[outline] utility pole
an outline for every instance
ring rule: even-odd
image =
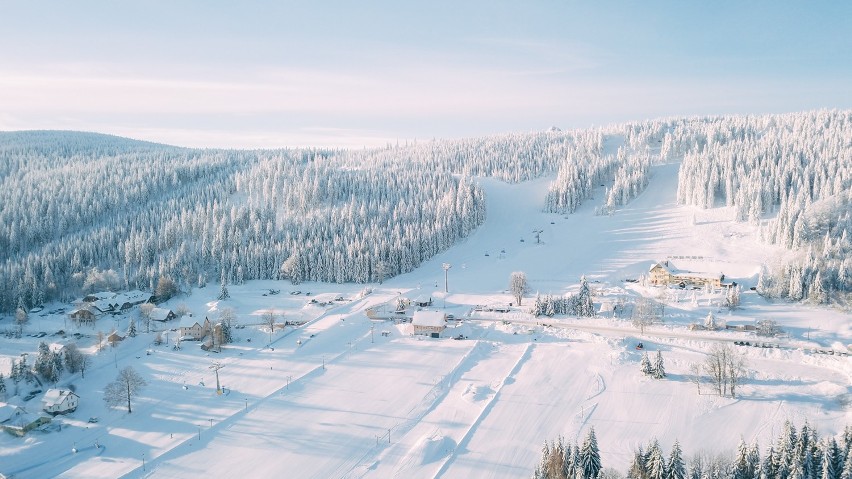
[[[217,395],[221,395],[222,394],[222,390],[220,386],[219,376],[218,373],[219,369],[222,369],[224,366],[217,362],[215,362],[208,368],[214,370],[216,378],[216,389]],[[212,418],[211,420],[211,428],[212,426]]]
[[[370,332],[371,330],[371,343],[374,343],[374,325],[371,325]]]
[[[532,233],[535,234],[536,240],[536,244],[540,244],[540,234],[544,231],[542,230],[533,230]]]
[[[445,272],[445,293],[449,292],[448,291],[448,271],[451,267],[451,263],[444,263],[443,262],[442,267]]]

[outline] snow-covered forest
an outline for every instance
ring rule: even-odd
[[[652,163],[681,161],[678,202],[705,208],[723,205],[735,207],[737,220],[761,223],[763,240],[803,252],[796,260],[767,267],[759,286],[766,295],[822,301],[852,288],[852,262],[850,241],[852,190],[852,112],[824,111],[784,115],[715,117],[641,122],[596,129],[565,132],[559,130],[457,140],[436,140],[369,150],[208,150],[179,148],[102,135],[66,132],[0,133],[0,281],[9,286],[0,290],[0,311],[32,306],[98,289],[144,288],[153,291],[160,278],[170,278],[182,291],[210,282],[289,278],[294,281],[372,282],[406,272],[470,234],[485,218],[485,198],[476,178],[493,177],[512,183],[554,174],[543,208],[547,212],[569,214],[603,185],[605,200],[598,213],[612,214],[646,188]]]
[[[770,218],[761,224],[761,236],[765,241],[803,252],[798,257],[775,265],[768,265],[758,287],[763,294],[799,300],[808,298],[816,302],[825,302],[833,292],[847,293],[852,289],[852,183],[852,111],[820,111],[784,115],[729,117],[677,124],[665,137],[662,155],[670,157],[684,156],[679,176],[678,199],[680,203],[709,208],[723,204],[734,208],[737,220],[760,224],[762,218]]]
[[[791,422],[786,421],[777,439],[766,447],[762,454],[760,445],[755,442],[748,444],[741,438],[733,457],[707,451],[699,451],[688,457],[677,441],[673,442],[670,453],[666,453],[657,439],[652,439],[645,448],[641,446],[635,451],[626,477],[636,479],[688,478],[703,479],[729,478],[742,479],[766,479],[785,478],[828,479],[852,477],[852,427],[847,426],[839,437],[821,437],[818,431],[806,422],[798,430]],[[543,444],[541,459],[532,476],[535,479],[554,479],[577,478],[590,479],[602,477],[624,477],[620,472],[608,469],[601,459],[594,429],[590,429],[582,443],[576,444],[561,438]]]

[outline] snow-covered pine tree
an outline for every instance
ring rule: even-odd
[[[712,312],[711,310],[706,317],[704,323],[704,327],[709,330],[715,330],[718,328],[717,323],[715,317]]]
[[[227,281],[226,277],[223,272],[222,277],[220,291],[217,297],[220,300],[226,300],[230,298],[230,295],[227,286]]]
[[[582,469],[582,475],[583,479],[596,479],[602,467],[600,454],[593,426],[589,431],[580,449],[580,465]]]
[[[663,453],[658,441],[655,439],[652,441],[648,451],[648,456],[646,466],[648,475],[648,479],[665,479],[667,475],[666,466],[666,461]]]
[[[575,314],[582,317],[591,317],[595,316],[595,312],[592,295],[587,281],[584,275],[582,276],[580,282],[579,290],[573,301],[574,304]]]
[[[662,379],[666,377],[664,362],[661,350],[658,350],[654,360],[653,370],[652,374],[655,379]]]
[[[129,337],[136,337],[137,333],[137,330],[135,321],[132,317],[129,322],[127,333],[128,338]]]
[[[642,373],[649,376],[653,374],[653,367],[649,358],[647,352],[643,352],[640,362],[640,369]]]
[[[669,458],[667,466],[667,474],[666,479],[686,479],[686,470],[682,454],[682,450],[679,442],[675,439]]]

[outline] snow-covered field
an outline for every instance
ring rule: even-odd
[[[232,299],[217,301],[217,284],[169,301],[168,308],[184,304],[197,316],[215,318],[222,307],[234,308],[245,328],[235,330],[237,341],[219,353],[208,353],[189,342],[152,345],[154,333],[141,333],[97,354],[85,377],[65,375],[59,385],[74,383],[82,401],[76,412],[56,419],[62,430],[34,431],[22,439],[0,434],[0,473],[19,478],[66,477],[250,477],[475,477],[504,478],[529,477],[539,458],[542,442],[561,435],[576,442],[594,425],[605,466],[625,470],[636,447],[657,436],[666,450],[678,438],[688,456],[702,450],[731,452],[740,438],[768,443],[786,420],[812,423],[823,435],[836,433],[852,421],[852,357],[813,352],[819,348],[845,352],[852,341],[852,318],[847,312],[765,300],[747,289],[755,284],[760,266],[785,252],[758,242],[754,226],[732,222],[731,209],[699,210],[675,205],[678,164],[657,166],[644,194],[610,217],[592,214],[602,194],[568,217],[540,213],[548,179],[513,185],[482,179],[489,197],[488,221],[471,237],[406,275],[399,276],[362,295],[363,286],[258,281],[229,287]],[[517,307],[514,312],[482,314],[482,321],[465,318],[473,306],[513,302],[506,290],[511,271],[526,271],[531,289],[524,306],[538,293],[559,295],[576,290],[581,274],[591,281],[598,303],[641,295],[658,296],[661,291],[623,280],[639,278],[658,259],[690,255],[689,268],[723,273],[744,287],[741,309],[720,310],[719,295],[668,290],[664,324],[651,326],[641,333],[628,320],[606,315],[593,319],[533,318]],[[778,348],[737,347],[748,357],[748,377],[737,399],[715,397],[706,387],[700,395],[688,377],[690,363],[700,362],[712,343],[755,339],[748,332],[687,330],[687,324],[700,321],[711,311],[728,324],[744,324],[761,319],[776,319],[790,337],[772,340]],[[410,324],[369,320],[366,308],[394,301],[400,295],[431,294],[436,307],[463,319],[441,339],[412,337]],[[135,401],[133,413],[104,407],[102,391],[120,369],[131,364],[149,383]],[[57,341],[57,336],[0,338],[0,371],[7,375],[10,361],[26,351],[33,359],[39,340]],[[658,381],[640,374],[638,340],[650,351],[663,351],[668,377]],[[79,331],[59,314],[33,314],[26,332]],[[260,325],[263,312],[271,308],[307,324],[269,332]],[[128,316],[100,321],[98,330],[127,329]],[[81,347],[93,348],[95,328],[81,326]],[[217,396],[213,362],[223,365],[219,375],[226,394]],[[23,404],[17,396],[9,400],[37,412],[39,396]],[[443,262],[452,264],[445,293]],[[539,244],[532,231],[542,230]],[[0,328],[11,327],[7,317]]]

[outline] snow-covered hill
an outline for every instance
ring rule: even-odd
[[[852,357],[817,353],[819,349],[845,353],[852,340],[852,318],[846,312],[765,300],[752,291],[760,265],[783,251],[757,242],[755,226],[733,222],[733,208],[700,209],[676,206],[678,163],[654,166],[649,185],[638,198],[608,217],[593,214],[603,200],[603,187],[572,216],[541,213],[547,178],[512,185],[483,178],[488,201],[486,222],[463,242],[362,295],[363,286],[255,281],[229,286],[231,299],[218,301],[219,286],[211,285],[166,303],[172,309],[183,303],[198,317],[216,318],[224,307],[233,308],[246,328],[234,330],[238,341],[217,354],[203,352],[194,344],[152,346],[153,333],[142,333],[98,354],[85,378],[65,376],[82,397],[78,411],[60,420],[62,431],[32,433],[23,439],[0,435],[0,472],[18,477],[192,477],[201,475],[267,477],[475,477],[506,478],[529,477],[538,460],[542,442],[562,435],[575,442],[594,426],[605,466],[625,471],[635,449],[657,436],[666,451],[677,438],[688,457],[701,451],[732,452],[740,438],[765,444],[780,433],[783,421],[810,422],[824,435],[836,434],[852,421]],[[466,317],[475,305],[510,304],[509,276],[512,271],[526,271],[532,289],[524,304],[532,303],[535,293],[560,295],[575,290],[582,274],[591,281],[598,304],[647,296],[666,302],[664,322],[639,331],[628,319],[604,314],[596,318],[534,318],[517,306],[509,313],[480,313],[478,321]],[[720,294],[645,287],[635,282],[654,262],[668,257],[695,270],[716,271],[744,286],[741,308],[731,311],[719,307]],[[747,359],[747,378],[736,399],[717,397],[703,384],[700,395],[690,377],[690,364],[701,362],[712,345],[757,339],[780,347],[735,347]],[[394,301],[399,296],[431,295],[435,307],[464,319],[449,332],[464,340],[413,338],[410,325],[368,320],[366,309]],[[120,369],[132,364],[150,383],[138,397],[133,413],[103,407],[102,390]],[[709,311],[730,325],[776,320],[790,337],[764,340],[742,331],[688,331],[688,324],[702,321]],[[668,377],[659,381],[640,374],[638,341],[650,352],[663,351]],[[259,325],[262,314],[271,309],[307,324],[270,332]],[[33,352],[40,338],[0,339],[5,363],[22,352]],[[64,326],[62,314],[33,316],[27,331],[54,331]],[[226,394],[215,395],[214,361],[224,366],[219,372]],[[115,325],[108,318],[97,326],[108,332]],[[125,329],[129,316],[117,318],[115,326]],[[24,404],[36,409],[38,398]]]

